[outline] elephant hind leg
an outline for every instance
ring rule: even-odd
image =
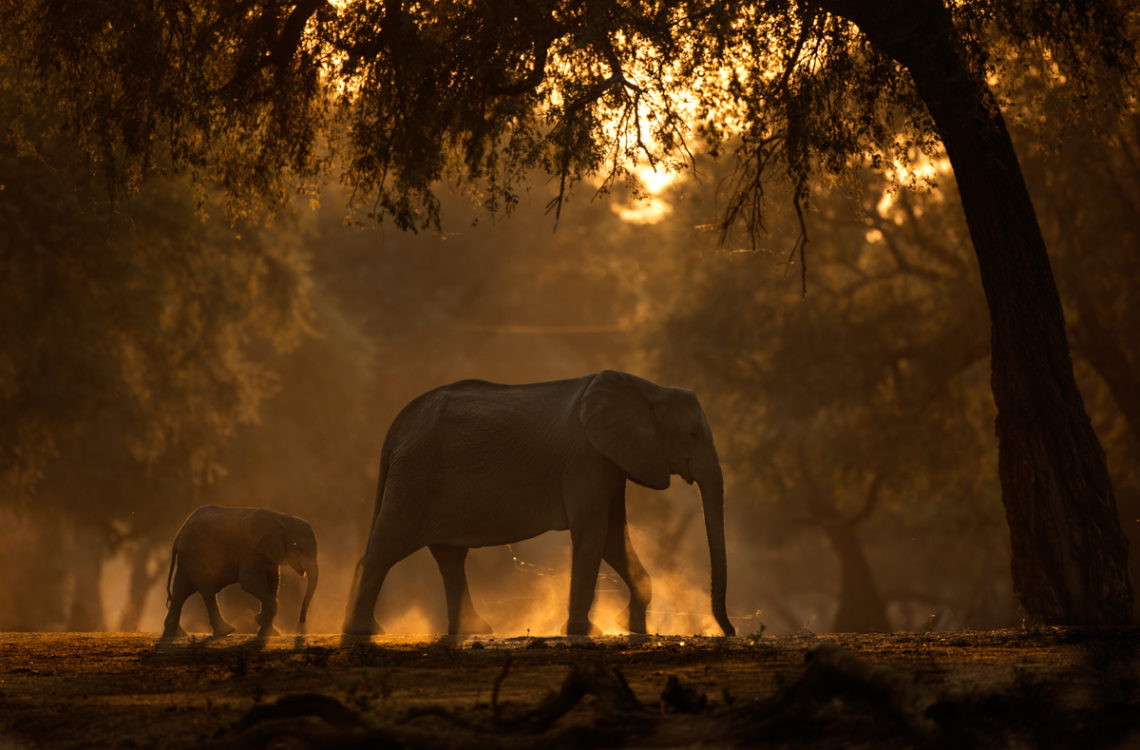
[[[468,552],[468,548],[446,545],[430,545],[429,549],[437,564],[443,578],[448,612],[448,633],[453,635],[458,634],[489,634],[493,632],[491,626],[475,612],[470,594],[465,569],[465,562]]]
[[[385,528],[375,527],[354,581],[343,631],[347,635],[366,635],[383,634],[383,630],[375,620],[374,611],[383,582],[391,567],[420,548],[400,538]]]
[[[195,588],[179,570],[173,579],[171,589],[171,599],[169,603],[167,616],[164,621],[163,638],[173,638],[179,635],[181,614],[186,599],[195,592]]]

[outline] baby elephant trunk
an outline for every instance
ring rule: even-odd
[[[319,576],[318,567],[315,559],[305,570],[307,585],[306,591],[301,605],[298,623],[303,624],[306,622],[307,613],[318,583]]]

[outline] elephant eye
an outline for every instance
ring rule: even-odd
[[[700,438],[700,430],[695,428],[690,431],[689,436],[694,440]]]

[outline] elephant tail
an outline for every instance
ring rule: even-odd
[[[168,572],[168,578],[166,588],[167,594],[166,605],[168,609],[172,601],[172,589],[171,587],[172,579],[177,557],[177,548],[172,545],[171,556],[171,560]]]
[[[374,509],[371,527],[375,525],[375,522],[380,512],[385,489],[387,476],[389,469],[391,452],[392,452],[390,436],[384,443],[381,453],[379,472]]]
[[[364,565],[364,557],[361,557],[358,561],[355,567],[352,581],[350,587],[350,592],[355,592],[360,579],[361,572]]]

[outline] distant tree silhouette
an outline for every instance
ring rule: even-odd
[[[51,113],[22,97],[14,78],[3,78],[0,115],[0,211],[0,361],[0,504],[56,530],[63,542],[36,551],[57,558],[74,579],[67,628],[100,629],[106,625],[98,582],[103,562],[127,541],[148,551],[168,540],[195,501],[196,491],[221,475],[220,448],[238,425],[255,419],[260,402],[275,388],[269,360],[276,348],[287,349],[303,335],[308,315],[307,267],[295,244],[273,238],[253,224],[231,226],[222,220],[219,200],[194,193],[188,180],[148,180],[128,204],[111,203],[103,185],[86,179],[79,151],[50,128]]]

